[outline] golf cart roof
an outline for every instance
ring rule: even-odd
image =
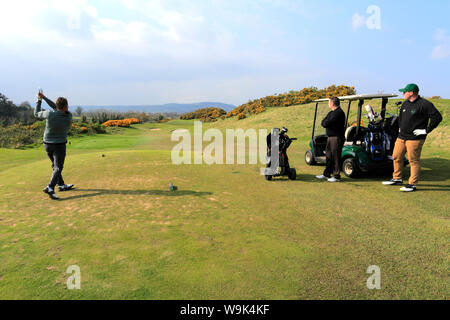
[[[359,100],[363,99],[364,100],[376,99],[397,97],[399,95],[391,94],[383,94],[379,93],[381,94],[367,94],[357,95],[343,96],[338,98],[342,101],[345,100],[350,101]],[[319,99],[312,102],[320,102],[329,101],[329,97],[324,99]]]

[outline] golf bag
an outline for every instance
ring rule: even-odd
[[[287,154],[287,150],[290,146],[293,141],[298,140],[295,138],[291,138],[286,134],[288,130],[285,128],[283,128],[280,134],[280,129],[276,128],[266,137],[268,149],[267,154],[268,161],[265,175],[267,180],[271,180],[273,176],[289,176],[289,179],[294,180],[296,179],[296,170],[290,168],[289,159]],[[278,146],[278,157],[272,157],[272,133],[275,137],[274,141]],[[274,168],[278,168],[276,172],[271,172],[272,163]]]
[[[365,151],[370,155],[372,160],[376,161],[380,161],[384,159],[386,147],[387,147],[386,143],[386,136],[382,128],[381,121],[371,121],[368,126],[368,130],[365,135],[364,139],[364,143]]]
[[[392,156],[395,143],[397,139],[399,131],[399,127],[398,116],[394,115],[392,117],[386,118],[382,125],[385,136],[385,149],[386,155],[391,156]]]

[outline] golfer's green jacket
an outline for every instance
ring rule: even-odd
[[[41,109],[42,100],[38,99],[34,113],[35,117],[42,119],[46,119],[46,125],[44,133],[44,143],[55,144],[61,144],[67,142],[67,135],[71,125],[72,119],[72,114],[69,112],[65,113],[57,110],[55,103],[50,100],[46,98],[43,98],[47,103],[53,110],[49,110],[43,111]]]

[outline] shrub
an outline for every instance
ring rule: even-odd
[[[92,125],[92,128],[94,132],[98,134],[102,134],[106,133],[106,127],[102,125],[98,124],[96,125]]]
[[[210,108],[205,108],[199,109],[193,112],[182,114],[179,119],[186,120],[197,119],[202,121],[205,122],[215,122],[219,118],[222,116],[226,115],[226,111],[220,108],[212,107],[208,107]]]
[[[5,148],[20,148],[32,144],[38,144],[42,143],[43,136],[45,128],[45,120],[36,122],[34,124],[30,125],[15,124],[4,128],[0,127],[0,147]],[[80,123],[72,123],[67,136],[75,136],[83,134],[102,134],[106,133],[106,127],[99,124],[87,124],[82,122]]]
[[[110,120],[103,123],[102,125],[106,127],[112,127],[110,126],[121,127],[128,127],[132,124],[140,123],[140,121],[138,119],[134,118],[127,118],[129,119],[117,120]]]
[[[339,86],[333,85],[320,90],[318,88],[314,87],[305,88],[299,91],[291,91],[288,93],[274,95],[250,101],[245,104],[239,106],[233,110],[227,113],[227,117],[239,116],[241,113],[246,114],[257,114],[265,111],[269,107],[288,107],[293,105],[306,104],[311,102],[317,99],[326,98],[333,96],[343,96],[356,94],[355,88],[342,85]]]
[[[17,124],[2,128],[0,128],[0,147],[5,148],[20,148],[31,144],[38,143],[42,143],[42,139],[44,131],[45,125],[45,121],[40,121],[30,125],[23,126],[22,124]]]
[[[244,113],[240,113],[237,115],[237,119],[240,120],[246,118],[245,114]]]

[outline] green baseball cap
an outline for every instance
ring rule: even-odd
[[[405,88],[401,89],[398,90],[403,93],[406,92],[417,92],[418,94],[419,90],[419,87],[415,84],[408,84]]]

